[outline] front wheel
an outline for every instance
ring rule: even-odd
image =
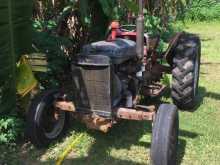
[[[159,107],[153,127],[153,131],[151,149],[151,164],[154,165],[176,165],[177,161],[177,152],[178,138],[179,124],[178,113],[177,109],[175,105],[164,104]]]
[[[68,113],[61,111],[56,110],[53,105],[56,98],[56,95],[60,93],[57,91],[48,91],[40,95],[33,100],[27,115],[27,131],[28,137],[32,144],[39,148],[44,147],[48,145],[54,140],[61,136],[66,128],[68,120]]]

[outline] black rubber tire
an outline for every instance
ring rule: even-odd
[[[175,47],[174,54],[173,63],[172,78],[172,82],[171,93],[174,104],[181,110],[189,110],[193,109],[196,105],[196,98],[198,94],[199,77],[200,69],[201,47],[201,43],[199,37],[193,34],[185,33],[180,37],[180,38],[176,48]]]
[[[48,112],[48,107],[52,106],[55,99],[55,95],[59,93],[59,91],[55,90],[50,90],[52,91],[47,91],[34,98],[30,106],[29,110],[27,114],[27,125],[26,130],[27,136],[28,138],[35,147],[39,148],[46,147],[53,141],[57,139],[62,136],[65,131],[67,130],[69,119],[69,114],[66,112],[60,112],[63,114],[64,118],[64,124],[62,123],[61,127],[58,132],[58,134],[52,137],[48,137],[45,130],[43,126],[43,121],[44,117],[43,115],[47,110]]]
[[[153,130],[151,148],[151,164],[154,165],[176,165],[177,161],[177,150],[178,142],[179,122],[178,111],[176,106],[175,105],[167,104],[163,104],[159,107],[153,126]]]

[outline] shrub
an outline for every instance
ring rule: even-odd
[[[0,144],[2,144],[9,145],[14,143],[18,137],[22,135],[23,133],[23,121],[14,116],[13,117],[9,116],[5,116],[7,117],[0,117]]]
[[[68,51],[73,48],[72,47],[72,43],[68,38],[62,37],[57,36],[59,35],[54,34],[56,27],[57,26],[55,22],[51,21],[34,21],[33,24],[34,31],[33,34],[33,44],[36,50],[39,55],[42,53],[46,55],[47,60],[48,64],[47,69],[49,70],[46,72],[40,72],[35,74],[42,87],[47,88],[55,88],[59,87],[63,77],[69,68],[69,52],[70,54],[72,53]]]

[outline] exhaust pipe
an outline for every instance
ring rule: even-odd
[[[136,28],[137,33],[136,44],[136,49],[137,57],[140,59],[142,59],[144,55],[144,16],[143,12],[144,6],[143,0],[139,0],[139,11],[137,19],[136,27],[137,29]]]

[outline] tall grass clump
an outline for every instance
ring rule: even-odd
[[[220,19],[220,0],[195,0],[191,1],[186,8],[185,17],[186,20],[193,21],[215,21]]]

